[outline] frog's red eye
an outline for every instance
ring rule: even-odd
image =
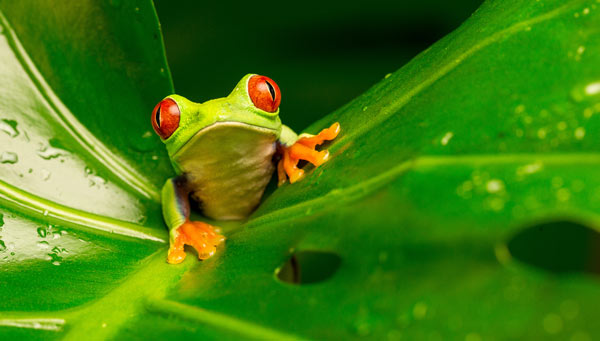
[[[257,108],[271,113],[277,111],[281,101],[281,94],[278,85],[271,79],[265,76],[255,75],[248,80],[248,92],[252,101]]]
[[[153,111],[151,119],[153,128],[158,135],[164,140],[168,139],[175,131],[179,127],[180,117],[180,111],[176,102],[170,98],[166,98],[156,105]]]

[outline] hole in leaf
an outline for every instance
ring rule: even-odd
[[[277,271],[276,275],[281,281],[294,284],[307,284],[321,282],[331,277],[337,270],[341,263],[341,258],[335,253],[320,251],[300,251],[294,253],[286,263]]]
[[[566,220],[542,223],[532,226],[524,230],[512,238],[507,245],[510,252],[513,257],[523,262],[548,271],[559,274],[572,273],[583,273],[600,274],[600,233],[584,225]]]

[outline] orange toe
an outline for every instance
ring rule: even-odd
[[[313,136],[307,137],[303,137],[298,140],[298,144],[299,143],[308,147],[314,149],[316,145],[319,145],[326,141],[330,141],[336,138],[340,131],[341,130],[340,125],[337,121],[328,128],[324,129],[318,134]]]
[[[216,232],[214,227],[206,223],[194,221],[187,221],[177,228],[178,235],[171,244],[168,255],[168,263],[175,264],[181,263],[185,259],[186,255],[184,251],[184,245],[190,245],[198,252],[198,258],[202,260],[210,258],[216,251],[216,247],[224,241],[225,237]]]
[[[328,128],[322,130],[318,135],[299,138],[293,145],[288,147],[284,146],[279,147],[283,158],[279,161],[278,168],[279,187],[286,182],[286,174],[289,179],[292,184],[301,179],[304,175],[304,171],[296,166],[300,160],[305,160],[311,163],[316,167],[320,166],[328,160],[329,154],[328,150],[319,151],[315,150],[316,146],[321,144],[325,141],[332,140],[336,138],[340,131],[340,125],[336,122]]]

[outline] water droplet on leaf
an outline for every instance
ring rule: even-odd
[[[45,160],[48,160],[56,158],[60,156],[64,156],[69,154],[67,152],[61,149],[52,147],[51,146],[47,146],[38,151],[37,154],[39,156]]]
[[[42,180],[46,181],[49,180],[50,176],[51,176],[51,172],[45,169],[42,169],[41,172]]]
[[[441,145],[446,146],[452,138],[453,136],[453,132],[447,132],[442,138],[440,141]]]
[[[0,156],[0,163],[5,164],[14,164],[18,162],[18,156],[16,153],[10,152],[3,152]]]
[[[156,136],[150,131],[145,131],[140,137],[136,136],[132,136],[130,140],[132,147],[136,150],[140,152],[145,152],[156,149],[160,142]]]
[[[38,236],[42,238],[45,238],[47,234],[47,231],[45,227],[38,227],[37,230]]]
[[[7,134],[11,137],[15,137],[19,135],[19,131],[17,129],[17,122],[13,120],[2,119],[1,121],[0,119],[0,131],[2,131]]]

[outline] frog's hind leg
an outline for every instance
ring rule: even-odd
[[[190,245],[196,249],[199,259],[206,259],[212,256],[215,252],[218,245],[223,242],[225,238],[216,231],[215,227],[202,222],[194,221],[189,220],[190,211],[189,196],[189,191],[184,177],[178,177],[167,180],[162,190],[162,207],[164,219],[169,229],[170,241],[170,246],[167,261],[172,264],[177,264],[183,261],[186,256],[184,249],[185,244]]]

